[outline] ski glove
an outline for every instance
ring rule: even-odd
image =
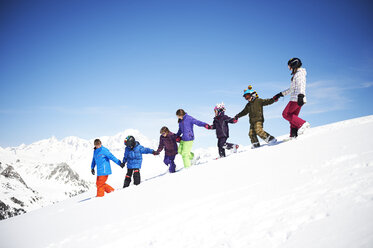
[[[234,124],[238,122],[238,119],[236,117],[232,119],[232,121]]]
[[[180,143],[179,142],[181,141],[181,137],[179,136],[176,138],[176,142]]]
[[[120,165],[121,168],[124,168],[126,163],[124,162],[123,161]]]
[[[155,151],[154,151],[151,153],[155,156],[161,154],[159,152]]]
[[[304,94],[299,94],[298,97],[298,101],[297,102],[299,106],[303,106],[304,104]]]
[[[207,129],[212,129],[212,127],[208,124],[207,123],[204,127]]]
[[[283,97],[283,95],[281,91],[280,93],[276,94],[273,98],[275,101],[276,103],[280,97]]]
[[[92,175],[95,175],[95,171],[96,170],[92,169],[91,170]]]

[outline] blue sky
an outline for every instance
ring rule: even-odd
[[[287,61],[292,57],[300,57],[308,72],[307,83],[308,104],[302,109],[301,116],[315,126],[356,117],[373,114],[373,28],[373,4],[369,1],[144,1],[21,1],[0,1],[0,146],[5,147],[31,143],[38,140],[54,136],[60,139],[67,136],[78,136],[86,139],[106,135],[113,135],[128,128],[136,128],[151,138],[158,138],[160,126],[166,125],[177,132],[176,109],[183,108],[191,115],[203,121],[212,122],[214,104],[225,101],[228,115],[234,116],[247,104],[242,97],[243,89],[252,84],[262,98],[268,98],[290,86],[290,74],[287,68]],[[265,107],[265,130],[274,135],[282,135],[289,131],[288,123],[280,116],[289,99],[285,98],[270,106]],[[241,118],[238,124],[231,126],[231,141],[248,145],[248,118]],[[213,132],[197,128],[195,147],[215,146],[217,140]]]

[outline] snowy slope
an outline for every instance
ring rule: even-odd
[[[198,247],[316,247],[320,248],[327,247],[373,247],[373,116],[369,116],[311,129],[297,140],[283,143],[272,147],[266,146],[256,150],[242,149],[245,151],[219,160],[208,160],[206,156],[200,155],[196,165],[189,169],[151,179],[136,187],[132,185],[126,189],[116,191],[102,198],[85,199],[96,194],[93,190],[60,203],[0,222],[0,247],[16,247]],[[144,161],[143,173],[152,168],[148,161]]]
[[[91,175],[90,168],[93,151],[93,140],[86,140],[75,137],[68,137],[59,141],[54,137],[39,141],[29,145],[0,149],[0,219],[9,217],[55,203],[84,192],[95,187],[95,177]],[[110,149],[118,158],[122,159],[124,149],[123,140],[129,134],[133,135],[145,146],[155,147],[156,141],[149,140],[137,130],[130,129],[110,137],[100,137],[104,145]],[[122,184],[124,171],[116,165],[113,165],[116,175],[110,178],[110,182],[115,182],[116,185]],[[159,158],[151,158],[159,164],[158,169],[152,170],[147,173],[151,176],[158,175],[160,171],[164,171],[166,169]],[[5,177],[1,174],[3,170],[11,170],[15,176],[10,177]]]

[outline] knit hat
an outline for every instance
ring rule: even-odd
[[[247,89],[244,90],[244,92],[243,97],[244,97],[248,94],[250,94],[252,97],[257,98],[258,96],[257,92],[253,90],[251,85],[249,85]]]

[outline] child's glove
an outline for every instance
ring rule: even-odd
[[[300,94],[299,93],[297,102],[299,106],[303,106],[304,104],[304,94]]]
[[[233,122],[234,124],[238,122],[238,120],[235,116],[235,118],[233,118]]]
[[[204,127],[209,130],[210,129],[212,129],[212,127],[208,124],[207,123]]]
[[[276,94],[273,98],[275,101],[276,103],[280,97],[283,97],[283,95],[281,91],[280,93]]]
[[[96,170],[92,169],[91,170],[92,175],[95,175],[95,171]]]
[[[154,151],[151,153],[155,156],[161,154],[159,152],[155,151]]]
[[[176,138],[176,142],[180,143],[179,142],[181,141],[181,137],[179,136]]]
[[[123,161],[120,165],[121,168],[124,168],[126,163],[124,162]]]

